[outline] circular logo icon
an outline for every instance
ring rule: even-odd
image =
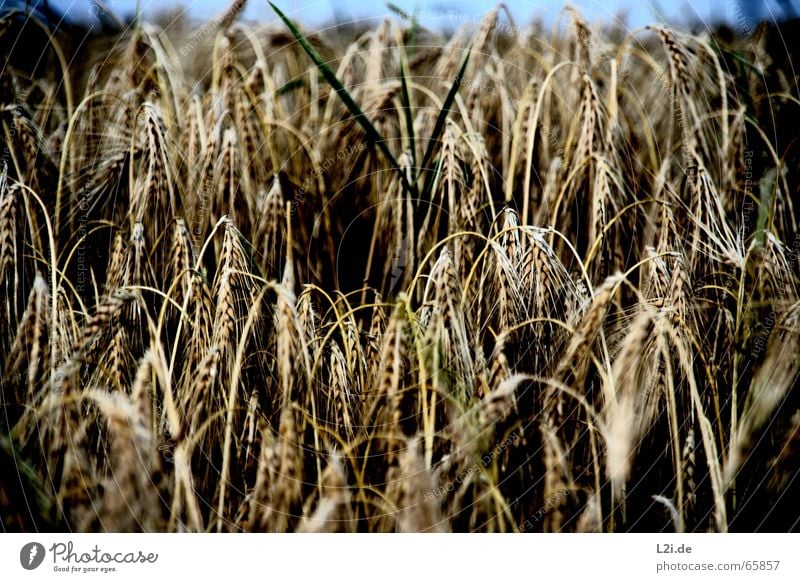
[[[37,542],[30,542],[23,546],[20,552],[20,562],[23,568],[27,570],[33,570],[41,565],[45,557],[45,549],[43,545]]]

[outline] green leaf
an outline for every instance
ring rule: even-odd
[[[390,2],[386,4],[386,5],[389,10],[397,15],[401,18],[411,22],[413,17],[408,13],[404,10],[398,6]]]
[[[275,90],[275,95],[281,96],[290,92],[299,87],[303,87],[304,83],[303,78],[296,78],[288,81],[280,87]]]
[[[471,46],[467,53],[448,93],[438,116],[432,133],[429,139],[427,148],[422,161],[417,178],[424,173],[429,166],[435,150],[439,143],[439,139],[445,127],[446,120],[459,88],[463,80],[463,76],[469,61],[471,53]],[[426,185],[424,191],[427,192],[434,176],[434,172],[429,172],[426,181]]]
[[[438,179],[443,165],[443,161],[441,158],[435,163],[435,167],[429,172],[428,180],[427,178],[424,189],[422,195],[422,200],[427,200],[433,187]]]
[[[401,53],[400,67],[401,79],[401,95],[407,128],[412,160],[412,167],[416,168],[416,150],[413,115],[411,104],[409,88],[408,89],[406,62],[405,55]]]
[[[394,156],[388,148],[386,140],[379,133],[366,115],[352,97],[333,71],[311,45],[299,30],[273,3],[268,1],[269,4],[276,13],[280,17],[321,72],[325,79],[365,132],[368,141],[375,144],[398,173],[406,190],[411,193],[411,186]]]

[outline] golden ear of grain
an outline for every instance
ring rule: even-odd
[[[528,378],[517,374],[506,376],[482,401],[484,415],[484,419],[483,423],[485,427],[493,429],[497,423],[507,419],[513,414],[518,411],[517,404],[517,390],[520,384]]]
[[[13,406],[30,405],[40,400],[42,386],[46,380],[50,362],[51,327],[50,322],[49,293],[48,286],[41,273],[37,272],[26,307],[21,316],[13,343],[3,360],[2,379],[2,389],[6,405]],[[17,414],[11,409],[9,425],[13,424],[12,418]]]
[[[127,243],[124,235],[119,229],[114,236],[111,248],[108,265],[106,271],[106,293],[112,293],[122,286],[128,284],[125,280],[126,272]]]
[[[408,324],[403,313],[404,307],[399,301],[390,317],[383,337],[378,368],[368,405],[368,412],[364,418],[377,433],[385,436],[386,464],[391,465],[397,458],[397,452],[401,446],[402,432],[400,421],[402,417],[401,396],[407,371],[408,337]]]
[[[41,130],[34,119],[24,111],[26,107],[19,103],[12,109],[11,122],[14,132],[10,145],[16,153],[15,159],[25,166],[20,168],[22,174],[18,176],[19,180],[37,191],[47,190],[52,186],[51,182],[58,173],[47,148],[47,143],[43,140]]]
[[[489,385],[492,390],[497,389],[502,382],[511,374],[511,369],[507,358],[504,352],[507,338],[506,334],[501,333],[497,337],[490,361],[490,376]]]
[[[758,433],[770,416],[785,398],[800,373],[800,302],[793,305],[780,322],[776,323],[776,330],[772,333],[763,362],[755,373],[745,398],[744,406],[737,432],[733,437],[732,447],[724,474],[728,488],[735,479]]]
[[[184,418],[189,419],[198,403],[205,397],[212,393],[210,386],[218,371],[219,348],[212,348],[214,316],[214,306],[210,292],[203,278],[197,272],[192,272],[190,291],[186,303],[184,324],[187,330],[181,337],[183,349],[177,348],[176,361],[180,367],[176,383],[176,400],[180,411]],[[199,380],[205,376],[205,380]]]
[[[615,292],[623,276],[618,274],[609,277],[605,280],[601,287],[596,290],[591,304],[581,319],[577,328],[565,350],[555,371],[555,378],[565,383],[572,376],[577,385],[581,385],[585,370],[584,363],[589,351],[601,329]]]
[[[271,501],[270,509],[273,514],[271,531],[280,532],[286,532],[293,529],[301,516],[302,495],[303,491],[303,443],[304,423],[298,423],[293,403],[287,401],[281,412],[279,429],[280,439],[280,444],[278,456],[278,470],[274,480],[270,484],[270,492],[269,497]]]
[[[135,224],[142,224],[145,228],[143,236],[151,244],[164,234],[170,221],[174,218],[179,208],[179,199],[175,189],[175,180],[176,172],[173,167],[169,146],[165,136],[166,130],[160,109],[152,103],[144,103],[140,111],[142,157],[138,169],[134,174],[134,181],[128,216],[131,226],[135,229]]]
[[[20,209],[20,200],[21,190],[17,184],[9,184],[5,166],[0,175],[0,285],[6,297],[18,297],[19,287],[19,280],[16,269],[20,263],[18,244],[19,239],[18,230],[18,217]],[[0,324],[2,324],[4,330],[11,330],[17,322],[17,314],[15,302],[3,301]],[[8,347],[9,340],[5,331],[2,335],[4,343],[2,347]]]
[[[278,451],[279,443],[275,442],[272,430],[262,419],[259,423],[260,447],[259,459],[256,474],[255,483],[249,495],[249,502],[247,524],[249,531],[270,531],[269,520],[272,515],[270,508],[272,487],[273,481],[279,478],[279,455]]]
[[[433,386],[436,391],[452,398],[457,407],[461,408],[467,405],[474,393],[477,385],[476,370],[477,357],[471,338],[475,335],[472,331],[469,319],[463,308],[463,293],[457,269],[453,262],[451,252],[445,246],[433,267],[424,299],[431,306],[432,314],[426,325],[425,337],[434,361],[430,362],[433,378]]]
[[[397,531],[408,533],[442,533],[449,531],[449,522],[441,515],[438,498],[432,493],[436,490],[436,485],[430,472],[425,466],[419,453],[420,439],[412,439],[406,441],[399,459],[399,464],[387,477],[389,483],[387,492],[397,508],[397,512],[395,516]]]
[[[696,468],[695,447],[695,437],[694,428],[690,428],[687,433],[682,454],[681,478],[683,479],[684,503],[683,513],[686,515],[685,521],[691,523],[694,516],[697,500],[696,492],[697,488],[695,477]]]
[[[173,298],[177,304],[183,304],[184,300],[190,292],[191,288],[192,274],[195,262],[195,256],[190,234],[187,226],[184,220],[180,218],[175,221],[172,233],[171,245],[165,265],[164,275],[162,285],[164,292],[168,291],[174,282],[178,282]]]
[[[311,372],[311,368],[308,358],[308,351],[301,335],[301,327],[298,318],[294,285],[294,275],[291,261],[287,261],[284,270],[284,278],[278,290],[277,304],[275,308],[275,318],[276,364],[278,380],[278,394],[283,407],[289,402],[296,401],[305,403],[311,395],[307,390],[309,376]]]
[[[623,340],[621,349],[614,363],[612,373],[609,379],[611,386],[604,391],[607,399],[604,409],[606,429],[606,467],[607,473],[617,495],[621,495],[625,484],[629,476],[640,435],[637,429],[636,420],[639,416],[642,404],[641,400],[643,395],[641,374],[648,372],[640,370],[640,359],[653,332],[653,315],[645,309],[633,322],[627,335]]]
[[[305,517],[301,526],[298,531],[310,533],[318,533],[355,532],[356,525],[350,504],[351,496],[340,454],[332,451],[329,455],[329,461],[322,475],[322,494],[313,513]]]
[[[540,425],[544,447],[543,458],[545,469],[543,496],[543,505],[546,509],[544,520],[544,531],[549,532],[560,532],[565,523],[565,509],[567,498],[570,494],[572,484],[572,480],[568,466],[568,461],[557,435],[555,429],[549,421],[543,421]]]
[[[297,300],[297,310],[299,323],[307,345],[311,346],[315,343],[318,321],[318,317],[314,305],[312,296],[313,291],[311,286],[304,286],[303,290]]]
[[[260,245],[261,267],[267,278],[278,279],[282,274],[282,264],[286,254],[284,207],[285,202],[279,179],[277,175],[272,179],[272,184],[263,201],[260,218],[257,228],[257,239]]]
[[[111,445],[110,450],[113,478],[106,483],[100,510],[100,518],[110,531],[157,531],[163,519],[163,509],[155,483],[160,481],[160,464],[154,453],[156,448],[150,426],[145,426],[144,419],[137,412],[135,404],[126,396],[92,392],[85,394],[100,410],[107,421]]]
[[[328,364],[328,375],[329,381],[327,389],[327,400],[329,422],[348,440],[352,439],[354,434],[354,417],[356,413],[355,406],[359,400],[356,396],[352,376],[348,370],[346,359],[337,342],[333,341],[330,346],[331,352]]]
[[[108,295],[103,302],[97,308],[94,315],[87,321],[82,331],[82,336],[77,341],[73,351],[75,357],[84,357],[88,351],[92,349],[102,334],[108,332],[113,319],[119,315],[122,310],[136,298],[136,294],[128,289],[121,288]]]
[[[226,218],[224,222],[224,233],[219,265],[213,284],[213,295],[216,299],[215,316],[212,335],[214,344],[222,349],[226,358],[232,356],[235,349],[237,336],[244,322],[245,315],[249,310],[255,297],[257,285],[253,278],[249,276],[251,272],[251,259],[242,234],[230,219]]]
[[[590,48],[597,40],[593,38],[591,30],[587,24],[580,16],[579,12],[571,7],[567,7],[567,11],[569,12],[575,32],[573,45],[576,57],[575,60],[583,71],[588,71],[591,69]]]
[[[487,13],[483,18],[473,40],[473,51],[476,55],[476,59],[473,64],[474,70],[477,70],[488,58],[491,53],[491,43],[498,24],[500,4]]]
[[[247,0],[232,0],[228,8],[219,16],[216,19],[219,25],[219,29],[222,31],[226,31],[233,23],[236,19],[244,10],[247,4]]]

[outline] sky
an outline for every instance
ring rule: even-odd
[[[591,23],[612,21],[621,14],[627,14],[626,26],[633,28],[661,20],[659,15],[676,24],[688,24],[699,21],[709,23],[724,20],[733,24],[748,25],[762,18],[772,20],[772,15],[779,19],[783,13],[780,0],[571,0],[570,4],[578,8],[585,19]],[[351,21],[366,18],[378,18],[390,15],[386,2],[378,0],[274,0],[277,6],[291,17],[313,27],[331,23],[337,16],[339,21]],[[463,22],[464,17],[476,18],[486,13],[497,4],[497,0],[454,1],[450,0],[392,0],[394,4],[408,12],[419,11],[421,24],[432,29],[454,29]],[[185,7],[191,17],[201,20],[210,18],[223,11],[229,4],[229,0],[138,0],[145,14],[178,6]],[[566,2],[562,0],[505,0],[518,24],[524,25],[535,16],[552,24]],[[90,18],[91,0],[49,0],[50,4],[75,18]],[[250,0],[244,15],[246,19],[268,22],[274,21],[275,17],[265,0]],[[107,6],[122,17],[135,11],[137,0],[105,0]],[[793,4],[797,7],[798,0],[782,0]],[[12,0],[0,0],[0,5],[6,2]]]

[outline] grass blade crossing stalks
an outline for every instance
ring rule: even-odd
[[[286,25],[305,51],[315,64],[338,96],[367,134],[367,139],[378,147],[398,174],[406,190],[410,192],[411,188],[396,159],[389,149],[386,141],[381,135],[332,70],[307,40],[300,30],[290,21],[286,15],[272,3],[267,2]]]
[[[429,138],[428,144],[416,179],[424,173],[429,166],[440,137],[444,129],[449,112],[461,85],[463,81],[463,76],[470,59],[472,49],[470,46],[447,95],[436,121],[434,128]],[[428,193],[435,180],[436,172],[430,172],[426,179],[423,197]]]
[[[401,94],[406,125],[408,133],[409,145],[412,161],[412,167],[416,167],[417,156],[416,155],[416,148],[414,126],[413,113],[407,79],[407,65],[405,52],[401,55],[400,66],[401,88]]]

